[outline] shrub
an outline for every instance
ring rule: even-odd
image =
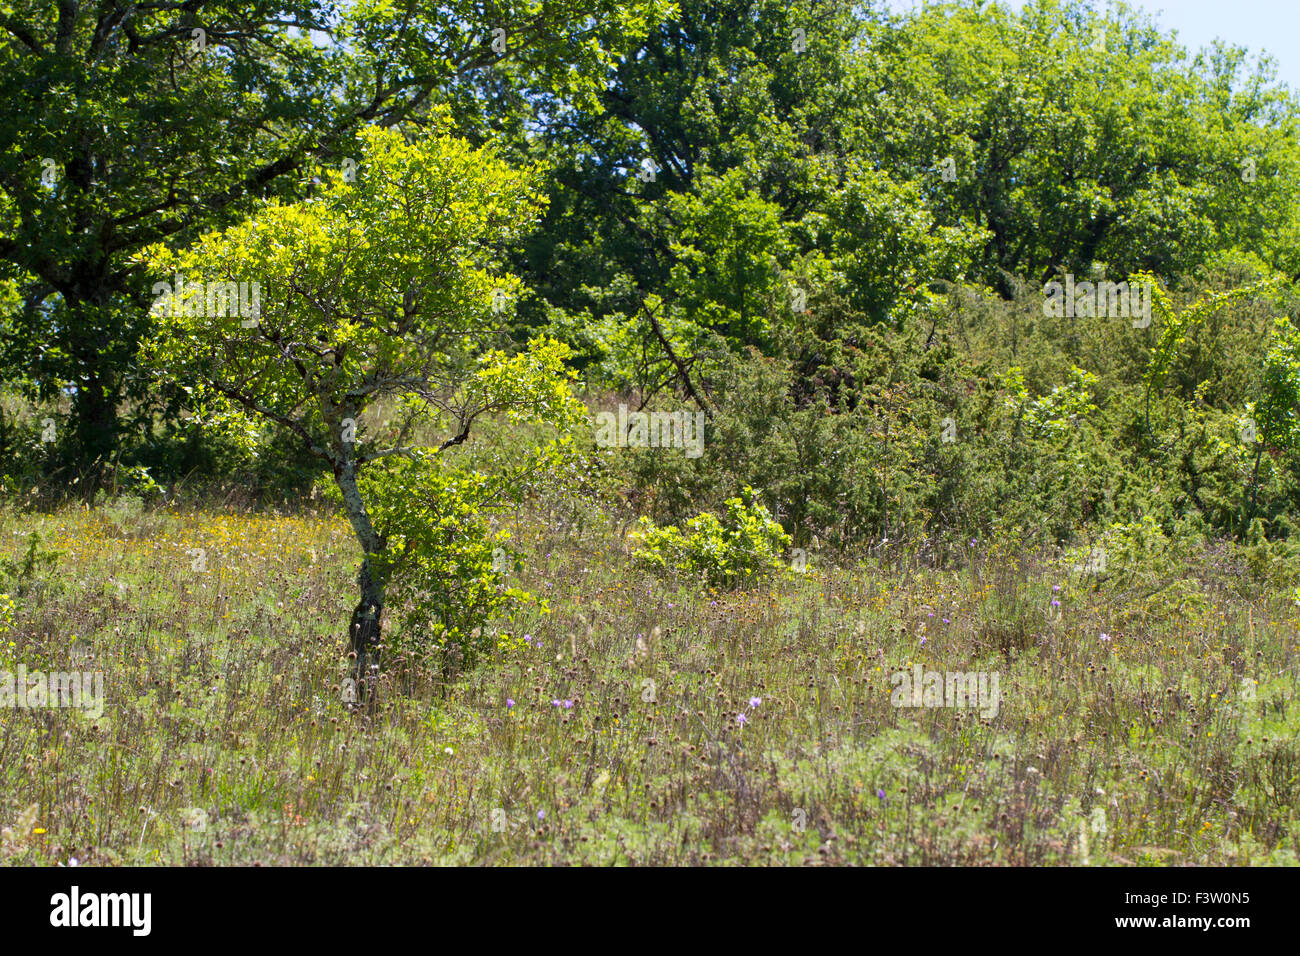
[[[710,513],[705,513],[687,521],[683,530],[673,526],[658,526],[647,517],[641,519],[641,531],[636,534],[642,545],[634,554],[639,563],[658,572],[701,576],[712,585],[733,588],[749,583],[782,566],[782,555],[792,540],[764,506],[755,501],[752,489],[746,487],[743,498],[727,498],[725,521]]]
[[[434,662],[448,676],[470,669],[493,642],[484,625],[508,602],[531,600],[530,594],[504,585],[503,546],[508,535],[490,529],[488,517],[512,496],[506,479],[448,465],[440,468],[423,456],[408,460],[396,459],[364,476],[361,483],[371,502],[371,515],[388,548],[372,558],[402,625],[387,641],[391,647]]]

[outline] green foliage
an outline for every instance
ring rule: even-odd
[[[473,471],[442,465],[428,455],[413,459],[395,459],[367,472],[359,483],[377,530],[388,545],[384,551],[371,557],[401,617],[402,626],[390,643],[416,656],[432,656],[449,675],[472,667],[491,644],[483,626],[508,600],[527,601],[531,597],[520,589],[504,587],[504,533],[490,531],[488,516],[509,503],[509,489],[502,480]]]
[[[491,317],[518,282],[500,270],[500,245],[524,230],[540,204],[528,171],[515,171],[493,154],[448,135],[427,136],[409,145],[398,131],[370,128],[363,134],[366,150],[355,180],[336,174],[313,200],[295,204],[268,203],[257,217],[175,253],[158,245],[147,250],[151,266],[185,276],[183,293],[160,282],[158,332],[149,345],[149,358],[189,390],[203,421],[252,451],[273,431],[289,435],[328,466],[363,556],[358,579],[362,608],[383,609],[385,587],[398,596],[410,631],[438,648],[451,670],[469,665],[479,652],[480,624],[502,603],[493,576],[482,573],[491,546],[477,515],[501,494],[521,492],[521,474],[491,479],[438,461],[468,441],[474,422],[491,415],[568,431],[582,413],[570,390],[565,345],[540,337],[516,355],[494,347]],[[258,315],[212,314],[212,284],[255,278],[265,290]],[[522,474],[558,464],[572,447],[563,437],[540,448]]]
[[[56,566],[60,556],[58,550],[41,548],[41,538],[39,533],[33,530],[27,535],[25,551],[16,559],[0,558],[0,574],[11,583],[9,589],[15,597],[22,599],[34,590],[44,589],[49,585],[41,578]],[[9,599],[7,593],[3,598]]]
[[[1013,396],[1008,402],[1017,418],[1034,437],[1060,438],[1078,427],[1079,422],[1098,410],[1091,400],[1091,390],[1098,382],[1098,376],[1076,367],[1070,369],[1071,378],[1067,384],[1053,387],[1050,394],[1030,401],[1024,382],[1023,370],[1014,366],[1006,372],[1007,385]]]
[[[357,419],[370,403],[422,384],[436,368],[455,381],[471,373],[477,327],[492,310],[494,292],[510,290],[518,283],[492,271],[494,245],[516,235],[536,212],[537,199],[527,175],[515,172],[493,156],[445,135],[428,137],[409,147],[396,131],[372,128],[363,135],[368,148],[354,184],[336,172],[314,200],[296,204],[268,203],[255,220],[206,237],[183,253],[151,246],[146,259],[158,275],[182,274],[188,290],[180,301],[169,301],[171,283],[159,283],[159,330],[147,353],[151,361],[185,385],[201,415],[251,443],[265,423],[290,428],[326,458],[340,447],[339,427],[343,417]],[[254,326],[238,314],[207,317],[203,286],[228,281],[260,282],[261,313]],[[408,415],[397,427],[395,438],[407,434],[414,419]]]
[[[1280,317],[1275,320],[1264,365],[1262,388],[1256,401],[1248,404],[1247,411],[1257,423],[1259,441],[1276,449],[1295,450],[1300,448],[1300,330],[1289,318]]]
[[[180,250],[208,231],[236,225],[270,199],[288,203],[310,198],[320,180],[356,164],[369,124],[423,129],[447,114],[458,131],[484,140],[500,127],[522,131],[520,103],[534,103],[558,117],[580,107],[589,111],[606,71],[672,6],[664,0],[500,0],[486,10],[474,0],[345,3],[247,0],[159,5],[71,2],[52,8],[42,0],[14,0],[0,14],[0,69],[13,80],[0,89],[0,378],[35,399],[69,395],[71,419],[61,431],[53,477],[68,486],[79,475],[107,472],[122,443],[133,456],[174,467],[170,479],[208,462],[177,458],[158,448],[152,432],[161,422],[174,426],[182,407],[173,390],[157,388],[153,366],[136,361],[137,345],[153,334],[148,274],[133,265],[144,248],[161,242]],[[494,24],[509,29],[503,52],[492,47]]]
[[[763,505],[755,501],[752,489],[746,488],[742,497],[729,498],[724,503],[727,512],[721,520],[712,513],[704,513],[685,522],[684,527],[660,526],[643,516],[636,537],[640,544],[633,556],[641,563],[660,572],[702,578],[712,585],[731,589],[751,584],[782,566],[782,555],[792,541]]]
[[[1149,428],[1149,413],[1152,391],[1162,386],[1175,360],[1190,334],[1201,326],[1208,317],[1223,308],[1226,304],[1258,295],[1276,283],[1261,282],[1223,292],[1209,293],[1181,312],[1176,310],[1169,296],[1161,287],[1157,279],[1149,273],[1139,273],[1131,277],[1131,281],[1140,283],[1151,292],[1153,313],[1160,318],[1159,335],[1150,350],[1150,357],[1143,378],[1146,389],[1146,401]]]

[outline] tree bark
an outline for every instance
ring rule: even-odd
[[[358,582],[361,598],[352,615],[349,633],[349,649],[355,656],[352,679],[356,690],[356,703],[360,704],[373,697],[373,686],[378,677],[380,662],[379,648],[382,625],[383,589],[369,555],[363,561],[358,576]]]
[[[85,492],[89,500],[100,485],[117,448],[118,420],[116,402],[96,374],[79,385],[73,404],[75,439],[72,445],[78,466],[88,469]]]
[[[385,552],[387,542],[376,531],[365,508],[356,480],[356,463],[345,447],[334,463],[334,477],[343,497],[348,517],[364,555],[357,579],[361,599],[353,612],[349,629],[349,649],[355,655],[352,678],[355,691],[355,703],[359,704],[373,697],[374,684],[379,672],[379,649],[384,601],[384,580],[374,559]]]

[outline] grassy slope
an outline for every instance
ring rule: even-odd
[[[551,614],[529,607],[503,626],[497,657],[442,694],[414,667],[395,672],[380,719],[345,715],[336,699],[355,557],[344,523],[315,517],[148,513],[118,505],[107,510],[0,516],[0,539],[12,555],[32,527],[63,554],[42,589],[20,601],[15,629],[0,638],[0,669],[72,669],[73,644],[90,643],[90,665],[104,671],[108,706],[99,721],[68,710],[0,711],[0,862],[163,863],[837,863],[976,864],[1297,862],[1300,765],[1296,606],[1286,599],[1249,594],[1235,568],[1214,565],[1211,554],[1160,572],[1086,579],[1057,565],[973,548],[971,566],[957,573],[874,567],[793,575],[753,592],[720,596],[667,587],[634,571],[618,538],[598,532],[580,540],[527,531],[517,541],[531,557],[521,582],[549,601]],[[999,671],[1003,703],[992,721],[955,709],[894,709],[889,674],[915,662],[936,670]],[[205,548],[206,572],[195,572],[193,548]],[[1243,680],[1259,681],[1254,702],[1242,694]]]

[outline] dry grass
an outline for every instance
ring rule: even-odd
[[[580,539],[524,527],[517,541],[531,558],[520,582],[550,603],[499,622],[499,650],[474,673],[444,687],[415,665],[391,666],[378,715],[349,716],[338,702],[355,554],[344,522],[311,516],[150,512],[123,501],[102,510],[0,515],[0,539],[12,557],[33,528],[60,554],[57,565],[19,599],[14,627],[0,639],[0,670],[102,670],[108,701],[99,720],[69,709],[0,710],[0,862],[105,864],[588,863],[1156,864],[1297,863],[1300,705],[1296,695],[1297,607],[1206,554],[1195,565],[1084,579],[1064,562],[978,550],[965,569],[929,571],[907,561],[788,576],[761,590],[721,595],[638,577],[616,535],[597,530]],[[919,662],[936,671],[998,671],[1002,706],[991,720],[965,709],[891,707],[891,674]],[[73,664],[75,648],[86,647],[89,663]]]

